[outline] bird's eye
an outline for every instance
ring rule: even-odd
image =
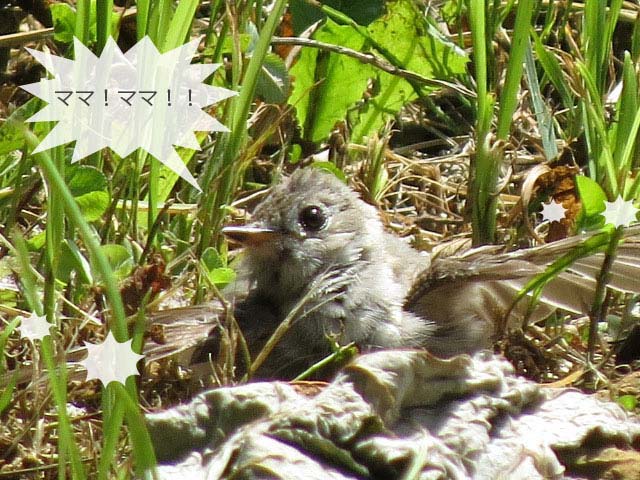
[[[325,226],[326,222],[326,218],[321,208],[317,206],[308,206],[301,211],[299,215],[299,221],[305,230],[316,231],[320,230]]]

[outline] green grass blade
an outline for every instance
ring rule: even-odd
[[[0,394],[0,417],[5,410],[10,404],[17,381],[18,369],[14,374],[5,388]],[[20,320],[16,318],[7,324],[0,333],[0,355],[4,355],[4,351],[8,338],[19,324]],[[4,358],[0,358],[0,376],[5,372],[5,363]]]
[[[111,467],[114,462],[115,452],[124,415],[124,407],[122,402],[117,401],[114,386],[116,382],[112,382],[107,387],[103,389],[101,401],[103,414],[103,436],[104,440],[98,466],[98,480],[109,480],[111,477]]]
[[[150,435],[147,430],[144,418],[141,413],[139,406],[123,385],[116,382],[112,384],[116,391],[116,395],[119,404],[123,406],[124,415],[128,428],[129,436],[131,440],[134,451],[136,462],[136,470],[139,478],[142,478],[146,472],[153,468],[156,464],[156,460]],[[133,382],[134,378],[130,377],[128,382]]]
[[[486,38],[485,23],[485,14],[486,4],[484,0],[470,0],[470,13],[474,59],[475,75],[477,94],[477,111],[478,121],[477,128],[479,140],[488,130],[490,125],[492,109],[488,108],[489,98],[487,91],[488,87],[487,66]]]
[[[90,40],[90,36],[89,32],[91,15],[91,4],[90,0],[78,0],[76,3],[76,11],[74,35],[84,44],[88,45]]]
[[[545,73],[559,94],[565,108],[572,110],[575,106],[574,96],[563,75],[562,69],[558,60],[546,47],[542,42],[540,38],[532,28],[531,32],[534,42],[534,49],[539,63],[542,67]]]
[[[610,244],[612,236],[611,232],[605,231],[587,239],[587,240],[556,260],[541,273],[532,278],[522,289],[518,294],[514,302],[514,305],[531,292],[540,291],[546,284],[568,268],[577,260],[601,250],[606,246]]]
[[[614,164],[605,122],[605,113],[595,80],[588,68],[583,62],[577,61],[576,66],[587,88],[588,98],[582,99],[587,121],[587,141],[590,145],[591,160],[595,162],[595,171],[589,172],[602,185],[610,199],[615,198],[619,190],[616,171]]]
[[[162,52],[163,40],[166,32],[168,31],[170,22],[173,15],[173,6],[171,0],[159,0],[157,3],[152,1],[147,26],[147,33],[158,49]]]
[[[521,0],[518,4],[514,29],[506,75],[505,84],[500,99],[500,105],[498,118],[497,135],[497,139],[506,140],[509,134],[512,119],[517,106],[518,94],[522,76],[523,64],[525,60],[525,53],[529,45],[528,41],[532,15],[534,10],[535,0]]]
[[[262,64],[269,50],[271,39],[277,28],[287,3],[287,0],[276,0],[260,34],[254,51],[250,59],[239,96],[233,101],[232,130],[229,136],[228,149],[225,153],[223,163],[225,167],[231,164],[237,157],[246,136],[248,116]]]
[[[99,55],[105,47],[107,41],[111,34],[112,20],[113,0],[97,0],[96,5],[96,29],[97,37],[96,54]]]
[[[178,5],[165,33],[162,45],[161,51],[165,52],[182,45],[188,36],[195,13],[199,2],[196,0],[181,0]]]
[[[97,270],[100,274],[102,280],[105,284],[105,290],[111,306],[113,318],[109,325],[118,341],[123,341],[127,339],[128,335],[124,309],[116,281],[108,261],[102,251],[94,232],[84,219],[81,211],[49,155],[44,151],[33,156],[43,171],[52,188],[57,189],[60,199],[64,205],[65,211],[74,225],[80,232]],[[39,141],[32,132],[22,125],[23,133],[30,147],[34,150]]]
[[[613,124],[615,135],[614,161],[615,167],[618,171],[617,178],[623,192],[628,173],[632,170],[634,160],[633,153],[637,143],[638,127],[640,124],[640,112],[638,108],[638,84],[633,63],[630,54],[626,51],[624,60],[623,73],[623,86],[617,108],[618,114],[617,122]]]
[[[606,12],[606,2],[599,0],[587,0],[585,3],[583,35],[582,36],[582,46],[587,67],[592,74],[594,83],[597,91],[601,94],[604,87],[603,66],[605,51],[607,47],[604,45]]]
[[[66,365],[64,361],[58,365],[54,351],[52,336],[47,334],[41,342],[42,357],[45,364],[51,385],[58,416],[59,434],[58,444],[59,448],[60,462],[58,473],[60,478],[64,478],[66,466],[66,459],[69,458],[71,467],[72,479],[82,479],[86,477],[78,446],[75,442],[67,410]],[[37,291],[35,280],[36,276],[31,265],[29,255],[26,244],[22,236],[16,233],[13,238],[13,242],[21,273],[21,282],[31,311],[41,316],[43,309],[41,300],[35,296]],[[32,349],[37,347],[32,344]]]
[[[470,0],[470,13],[477,91],[476,152],[471,165],[471,195],[467,201],[471,203],[473,235],[473,241],[474,245],[493,243],[495,235],[496,219],[496,198],[495,191],[497,180],[498,170],[501,160],[489,143],[494,101],[492,95],[488,93],[488,88],[486,22],[485,14],[486,4],[484,0]]]
[[[0,415],[3,415],[4,412],[11,403],[11,402],[18,378],[18,370],[16,370],[6,386],[0,393]]]
[[[124,312],[124,308],[116,280],[108,261],[101,249],[98,241],[93,231],[83,218],[82,213],[51,159],[44,151],[34,156],[45,175],[52,188],[57,190],[59,198],[64,205],[65,211],[72,223],[79,231],[90,254],[92,265],[97,269],[105,286],[105,291],[111,307],[112,316],[109,322],[109,326],[116,339],[121,342],[128,338],[128,330]],[[45,337],[43,344],[43,349],[45,361],[50,358],[47,365],[47,369],[54,370],[51,337]],[[30,147],[34,149],[38,142],[37,138],[22,125],[23,133]],[[135,382],[129,381],[127,385],[128,394],[133,398],[137,397]],[[114,439],[105,433],[105,444],[110,444]],[[55,400],[66,406],[66,397]],[[134,450],[144,450],[144,446],[134,445]],[[62,420],[64,409],[59,412]],[[58,395],[63,396],[62,387],[59,387],[61,391]],[[65,369],[63,364],[61,371],[64,375]],[[72,465],[76,460],[72,456]],[[118,431],[119,427],[111,430]],[[146,455],[143,461],[147,460]]]
[[[544,100],[541,93],[534,59],[530,39],[527,42],[527,48],[525,56],[525,67],[526,75],[533,106],[541,137],[546,160],[550,160],[555,159],[558,155],[558,150],[553,125],[553,120]]]
[[[136,3],[137,7],[136,24],[136,36],[138,41],[148,34],[149,18],[151,4],[151,0],[138,0]]]

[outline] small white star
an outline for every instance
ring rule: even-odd
[[[128,376],[139,374],[136,368],[136,363],[145,356],[139,355],[132,351],[131,345],[132,339],[120,343],[116,341],[110,331],[102,344],[95,344],[85,343],[88,353],[87,358],[77,363],[84,366],[87,371],[87,380],[99,379],[105,387],[112,381],[117,381],[124,384]]]
[[[17,327],[20,331],[21,336],[26,338],[33,342],[37,339],[42,341],[45,336],[50,335],[49,330],[53,325],[47,322],[45,315],[39,316],[34,313],[33,312],[29,318],[20,317],[21,323],[19,327]]]
[[[603,214],[606,224],[612,224],[617,227],[622,226],[628,226],[632,223],[636,222],[636,217],[638,212],[638,208],[634,206],[632,200],[624,201],[620,195],[614,202],[605,202],[605,210]]]
[[[543,208],[542,213],[543,219],[551,222],[555,221],[559,221],[565,218],[566,210],[561,203],[554,202],[556,200],[552,200],[548,203],[543,204]]]

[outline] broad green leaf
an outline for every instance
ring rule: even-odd
[[[295,81],[290,103],[295,106],[305,140],[316,142],[324,140],[337,122],[345,119],[347,112],[356,108],[358,102],[362,100],[369,80],[373,80],[373,88],[361,111],[350,116],[354,119],[353,140],[357,142],[378,129],[397,114],[404,105],[430,90],[425,85],[413,84],[345,56],[308,49],[304,49],[297,64],[290,71]],[[363,35],[350,26],[341,26],[329,20],[315,33],[314,40],[340,45],[358,51],[369,51],[400,68],[404,68],[428,78],[450,79],[465,73],[466,55],[437,31],[410,0],[397,0],[386,3],[386,14],[370,23]]]
[[[347,181],[345,174],[333,163],[328,161],[314,161],[310,166],[313,168],[315,168],[326,171],[332,174],[342,181],[346,185]]]
[[[104,190],[107,188],[108,184],[107,180],[103,173],[94,167],[82,165],[75,165],[68,168],[66,178],[68,187],[71,193],[75,197],[79,197],[98,190]]]
[[[403,68],[422,75],[426,77],[450,80],[455,76],[465,73],[466,64],[468,60],[464,52],[451,42],[447,41],[429,22],[411,0],[397,0],[387,2],[387,11],[385,15],[369,25],[367,29],[371,37],[379,45],[394,55],[402,64]]]
[[[19,129],[15,123],[11,122],[5,122],[0,128],[0,155],[4,155],[20,149],[24,146],[24,139]]]
[[[576,184],[582,204],[582,208],[577,221],[577,225],[578,229],[583,229],[588,230],[602,226],[603,222],[603,218],[600,214],[604,211],[605,206],[604,203],[607,199],[605,192],[600,185],[589,177],[578,175],[576,178]]]
[[[590,178],[582,175],[576,175],[576,184],[579,192],[583,210],[587,216],[599,215],[603,211],[605,207],[604,203],[607,199],[605,192],[599,184]]]
[[[365,137],[373,134],[379,130],[387,121],[395,116],[404,105],[417,98],[417,95],[410,84],[402,78],[391,75],[385,72],[380,71],[375,75],[374,86],[374,94],[355,115],[353,122],[352,139],[353,143],[361,143]]]
[[[297,62],[290,71],[293,81],[293,87],[291,96],[289,100],[289,104],[294,106],[297,118],[301,128],[308,130],[311,126],[305,126],[312,121],[307,119],[312,117],[312,113],[308,112],[315,106],[311,101],[313,89],[324,88],[324,86],[316,86],[316,70],[319,51],[311,48],[303,49]],[[307,138],[310,136],[307,132],[303,132],[303,136]]]
[[[367,31],[378,47],[392,55],[397,66],[419,74],[425,77],[450,80],[456,76],[464,74],[467,59],[463,51],[458,48],[444,37],[415,6],[410,0],[398,0],[387,3],[387,13],[368,26]],[[394,117],[404,105],[418,97],[417,88],[426,92],[433,88],[417,84],[411,85],[408,81],[379,70],[375,70],[373,94],[360,110],[359,118],[354,123],[352,138],[353,142],[361,142],[363,138],[376,132],[390,119]],[[378,56],[382,56],[374,47],[373,52]]]
[[[100,218],[107,208],[109,204],[110,198],[108,192],[104,191],[96,191],[80,196],[75,199],[84,216],[87,221],[94,221]]]
[[[75,243],[66,238],[62,244],[58,266],[58,270],[56,274],[56,278],[65,283],[69,282],[71,272],[76,271],[78,280],[83,284],[90,285],[93,283],[93,278],[90,265],[88,261]]]
[[[219,267],[221,268],[216,268],[208,272],[208,277],[211,283],[215,285],[219,288],[222,288],[230,283],[235,279],[236,275],[235,271],[233,269],[226,267]]]
[[[39,98],[32,98],[13,112],[7,120],[0,125],[0,156],[25,147],[25,142],[20,123],[25,121],[37,112],[44,104]],[[32,125],[34,133],[42,139],[47,132],[47,122],[40,122]]]
[[[43,248],[46,240],[46,231],[42,231],[38,233],[27,239],[26,243],[28,247],[29,251],[38,251]]]
[[[202,265],[206,267],[206,269],[210,271],[216,268],[225,267],[226,263],[216,249],[212,247],[208,247],[203,253],[200,258]]]
[[[49,6],[51,13],[54,29],[54,40],[60,42],[68,44],[72,42],[75,29],[75,21],[76,13],[71,7],[71,6],[65,3],[55,3]]]
[[[319,142],[326,139],[337,122],[346,118],[347,110],[362,98],[369,78],[372,74],[371,67],[345,56],[308,48],[303,50],[297,63],[291,70],[291,76],[295,79],[293,91],[289,103],[295,106],[298,119],[303,130],[303,138],[313,142]],[[326,24],[316,33],[315,39],[322,42],[337,44],[356,50],[361,50],[365,40],[349,26],[340,26],[328,19]]]
[[[52,3],[50,7],[54,26],[54,39],[65,44],[71,44],[75,35],[76,21],[76,12],[68,5],[64,3]],[[96,4],[95,0],[89,1],[89,15],[90,19],[89,26],[89,43],[95,43],[97,36],[96,9]],[[117,35],[118,22],[112,22],[112,33]]]
[[[110,196],[107,189],[108,185],[107,180],[103,173],[91,166],[81,166],[80,165],[70,167],[67,177],[67,183],[70,190],[81,210],[85,218],[89,221],[94,221],[101,217],[108,207],[110,200]]]
[[[117,278],[120,279],[124,279],[132,270],[134,263],[132,256],[129,251],[124,246],[115,244],[107,244],[101,246],[101,250],[106,257]]]
[[[236,275],[234,270],[227,267],[226,259],[215,249],[209,246],[203,253],[201,257],[201,263],[205,269],[210,282],[220,288],[225,286],[234,280]]]

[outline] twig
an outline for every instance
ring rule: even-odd
[[[340,54],[353,58],[365,64],[370,64],[392,75],[400,77],[407,80],[439,88],[442,88],[454,91],[462,95],[474,98],[476,94],[462,85],[437,79],[429,78],[414,72],[404,69],[395,66],[383,59],[376,56],[371,53],[364,53],[338,45],[331,44],[311,39],[296,37],[273,37],[271,43],[275,45],[293,45],[310,47]]]

